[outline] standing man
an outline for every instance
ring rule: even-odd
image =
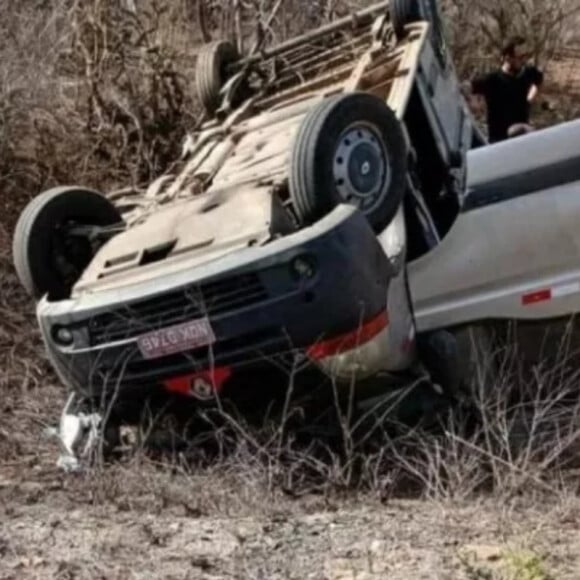
[[[472,94],[482,96],[485,100],[487,107],[487,120],[490,143],[502,141],[511,137],[529,132],[534,129],[529,125],[530,107],[536,98],[543,81],[544,74],[534,66],[527,64],[530,54],[526,47],[526,40],[521,37],[516,37],[507,41],[502,50],[502,64],[501,69],[475,79],[471,83]]]

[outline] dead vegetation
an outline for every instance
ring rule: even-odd
[[[449,31],[456,62],[462,76],[469,75],[478,69],[496,66],[499,52],[505,39],[515,34],[523,35],[527,38],[533,54],[533,59],[537,65],[544,66],[554,58],[566,46],[577,41],[576,32],[576,24],[580,15],[580,5],[577,0],[517,0],[513,2],[505,2],[501,0],[443,0],[447,13],[452,22]]]
[[[576,492],[580,444],[580,380],[570,327],[565,329],[557,349],[549,348],[552,362],[525,369],[515,343],[480,362],[482,370],[493,366],[499,370],[491,386],[485,375],[474,377],[471,398],[452,405],[421,382],[359,412],[338,399],[338,393],[330,393],[327,406],[311,407],[307,398],[296,402],[289,398],[282,404],[252,418],[221,408],[202,411],[184,425],[160,414],[145,416],[133,439],[132,451],[120,462],[160,463],[185,476],[189,474],[216,476],[240,490],[259,490],[273,498],[283,496],[294,498],[313,495],[330,500],[345,493],[373,497],[378,501],[404,497],[450,502],[475,501],[478,497],[490,495],[506,501],[521,496],[556,498]],[[417,413],[413,406],[422,405],[426,413]]]

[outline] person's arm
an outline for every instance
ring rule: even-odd
[[[528,103],[532,104],[536,98],[539,92],[539,89],[538,85],[534,84],[530,87],[527,98],[528,102]]]
[[[543,83],[544,77],[543,73],[537,68],[534,67],[530,69],[530,88],[528,92],[528,103],[532,104],[535,100]]]

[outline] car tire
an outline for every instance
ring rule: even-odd
[[[419,358],[428,371],[432,381],[442,387],[448,395],[456,398],[476,400],[489,395],[497,380],[497,370],[494,359],[494,341],[489,331],[483,327],[472,325],[454,331],[440,330],[427,333],[418,337]]]
[[[208,114],[213,115],[220,105],[220,92],[227,79],[226,67],[239,59],[239,55],[235,46],[231,43],[227,41],[215,41],[201,47],[197,60],[195,81],[197,96]]]
[[[13,260],[17,274],[22,285],[33,298],[38,300],[47,295],[49,300],[60,300],[68,297],[75,282],[94,256],[94,249],[88,239],[70,238],[61,228],[67,224],[74,223],[78,225],[101,226],[109,226],[123,221],[120,213],[113,203],[99,193],[91,190],[74,187],[63,187],[49,190],[37,196],[26,206],[17,223],[13,239]]]
[[[388,225],[395,215],[403,199],[407,186],[407,145],[401,124],[392,110],[379,98],[366,93],[355,92],[326,99],[307,114],[298,130],[292,150],[289,177],[290,196],[297,216],[302,225],[309,225],[321,218],[342,202],[357,206],[367,218],[374,229],[380,231]]]

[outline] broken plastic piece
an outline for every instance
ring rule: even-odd
[[[58,429],[52,428],[47,431],[48,435],[58,440],[60,451],[57,466],[67,472],[79,472],[82,468],[82,461],[90,457],[99,441],[102,418],[98,413],[89,414],[81,413],[75,414],[69,412],[76,396],[72,394],[69,398],[62,412]],[[76,450],[84,437],[86,437],[85,444],[80,454]]]

